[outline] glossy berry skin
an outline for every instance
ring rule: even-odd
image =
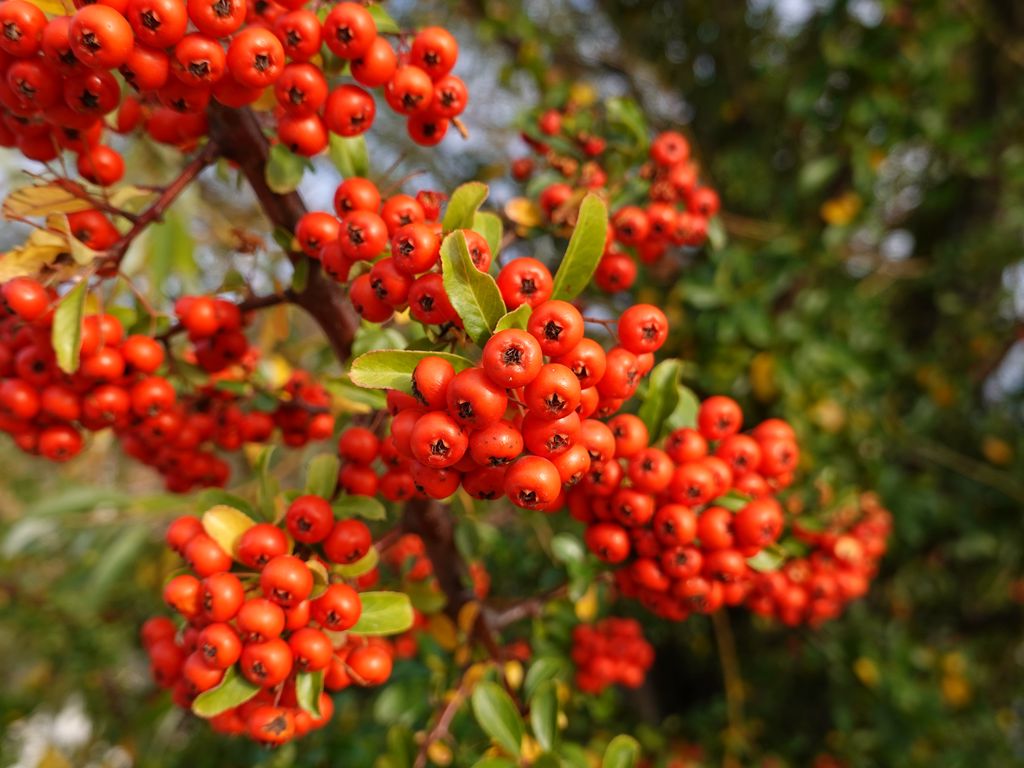
[[[338,583],[329,585],[325,592],[311,603],[311,617],[327,630],[340,632],[348,629],[355,625],[361,615],[362,607],[358,593],[348,585]]]
[[[635,354],[639,354],[656,351],[664,344],[668,334],[668,322],[663,312],[657,307],[647,304],[639,304],[629,308],[620,316],[618,327],[620,344],[626,349]]]
[[[303,561],[296,557],[288,555],[280,555],[270,560],[264,567],[260,574],[260,586],[264,596],[286,609],[296,606],[308,597],[313,587],[313,577],[309,569]]]
[[[372,536],[367,526],[361,520],[350,519],[338,521],[322,544],[325,555],[333,562],[343,564],[349,564],[357,562],[367,555],[372,544]]]
[[[329,502],[318,496],[306,495],[297,498],[290,504],[285,516],[285,524],[290,534],[296,541],[306,544],[313,544],[322,541],[332,530],[334,523],[334,516]]]
[[[237,550],[238,557],[242,563],[252,568],[261,569],[271,560],[278,556],[286,554],[288,550],[288,541],[283,531],[278,527],[268,523],[259,523],[246,530],[240,538]]]
[[[510,501],[517,506],[527,509],[543,509],[557,497],[561,487],[561,477],[553,462],[538,456],[523,456],[508,469],[504,477],[504,490]]]
[[[497,385],[507,388],[518,388],[531,382],[538,374],[543,364],[543,354],[540,346],[534,337],[524,331],[516,329],[507,329],[494,334],[485,344],[482,357],[482,367],[489,378]]]
[[[242,673],[250,682],[265,688],[270,688],[284,681],[292,670],[293,662],[293,654],[288,644],[280,637],[262,642],[245,644],[239,662]]]

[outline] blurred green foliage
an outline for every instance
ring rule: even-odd
[[[1021,428],[1020,312],[1024,304],[1024,269],[1020,269],[1024,200],[1024,7],[992,0],[859,0],[807,3],[621,0],[538,3],[460,0],[449,12],[479,35],[462,43],[472,57],[502,61],[509,91],[473,93],[475,106],[532,98],[524,72],[553,100],[557,86],[577,77],[641,100],[659,128],[685,123],[707,175],[722,195],[727,242],[690,263],[662,304],[673,314],[688,380],[702,393],[731,392],[756,416],[781,415],[800,431],[809,489],[875,489],[895,517],[893,545],[870,597],[821,630],[783,631],[736,613],[732,621],[745,694],[743,720],[729,727],[712,623],[700,617],[678,626],[648,621],[660,654],[648,687],[642,693],[573,700],[569,736],[583,743],[629,729],[660,761],[697,743],[709,765],[729,754],[741,764],[807,765],[825,752],[856,766],[1010,765],[1024,761],[1024,439]],[[335,726],[276,753],[225,740],[179,717],[149,683],[134,632],[159,606],[159,584],[172,567],[157,543],[164,520],[190,503],[153,494],[154,479],[138,467],[124,466],[97,446],[89,457],[57,473],[4,448],[0,485],[0,655],[0,762],[12,764],[28,753],[23,719],[83,696],[92,730],[58,756],[35,744],[43,765],[124,765],[120,745],[142,766],[313,765],[403,766],[433,700],[450,685],[443,651],[425,642],[425,663],[405,663],[379,694],[343,693]],[[489,561],[497,594],[559,583],[543,555],[548,523],[531,519],[465,525],[459,543]],[[567,606],[529,628],[537,653],[563,655]],[[471,764],[486,739],[465,715],[456,721],[456,765]],[[205,251],[194,261],[172,252],[161,258],[177,274],[184,257],[189,281],[211,266]],[[493,148],[511,146],[513,135],[484,129]],[[428,3],[412,14],[443,21],[442,4]],[[483,151],[476,172],[494,161]]]

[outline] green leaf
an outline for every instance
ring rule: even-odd
[[[591,280],[604,251],[608,229],[608,213],[606,204],[593,193],[588,193],[582,202],[576,225],[561,263],[554,277],[552,298],[570,301],[581,293]]]
[[[321,454],[314,457],[309,463],[306,475],[305,492],[329,500],[333,497],[337,485],[340,462],[339,458],[333,454]]]
[[[269,188],[277,194],[286,194],[294,191],[301,181],[307,166],[304,158],[293,153],[284,144],[276,144],[271,147],[265,170],[265,179]]]
[[[331,161],[343,178],[365,177],[369,170],[369,157],[365,138],[362,134],[352,137],[344,137],[331,133],[329,140],[329,148],[328,153]]]
[[[318,670],[314,672],[299,672],[295,679],[295,690],[297,702],[301,708],[308,712],[316,718],[320,718],[321,714],[319,706],[320,696],[324,690],[324,670]]]
[[[679,360],[667,359],[656,365],[649,374],[649,381],[646,393],[638,412],[639,417],[647,427],[652,444],[658,440],[666,426],[667,418],[678,402],[678,391],[682,365]]]
[[[162,291],[166,290],[168,276],[172,274],[181,281],[183,291],[189,291],[196,287],[196,279],[199,271],[194,258],[194,240],[190,229],[179,214],[173,209],[166,213],[163,220],[147,229],[144,252],[144,256],[132,272],[144,272],[149,286],[148,293],[154,298],[163,298]]]
[[[678,400],[675,406],[667,418],[665,426],[665,434],[685,427],[692,428],[696,426],[698,409],[700,404],[698,397],[690,388],[680,384],[678,388]]]
[[[387,516],[387,510],[380,501],[371,497],[356,495],[342,495],[333,503],[332,507],[335,517],[344,519],[354,517],[361,517],[368,520],[384,520]]]
[[[133,526],[121,530],[114,541],[103,548],[103,555],[90,572],[87,584],[80,586],[82,595],[86,596],[94,607],[102,604],[109,590],[135,561],[140,551],[149,539],[150,533],[144,526]]]
[[[640,745],[633,737],[622,734],[612,739],[606,749],[602,762],[602,768],[635,768],[640,756]]]
[[[302,258],[295,261],[291,282],[291,287],[294,292],[301,293],[305,290],[308,284],[311,260],[307,258]]]
[[[539,688],[542,683],[559,678],[564,675],[567,670],[567,664],[563,659],[553,656],[543,656],[536,659],[528,669],[524,682],[524,692],[528,698]]]
[[[376,547],[371,547],[364,557],[352,564],[339,564],[332,566],[331,570],[345,578],[351,579],[356,578],[372,570],[376,567],[379,562],[379,553]]]
[[[532,312],[530,305],[524,303],[514,310],[507,313],[501,317],[495,326],[494,331],[496,333],[503,330],[515,328],[516,329],[525,330]]]
[[[530,699],[530,720],[533,733],[537,741],[545,751],[552,751],[557,743],[559,734],[557,725],[558,711],[558,704],[555,684],[551,679],[541,683],[534,694]]]
[[[235,508],[251,518],[256,514],[249,502],[241,497],[218,488],[210,488],[201,492],[196,500],[195,508],[200,512],[204,512],[214,506],[221,505]]]
[[[474,362],[464,357],[448,353],[410,350],[378,350],[363,354],[352,361],[349,375],[350,381],[360,387],[371,389],[393,389],[411,394],[412,381],[411,376],[417,364],[426,357],[436,356],[447,360],[458,372],[474,366]]]
[[[266,520],[273,521],[276,517],[275,499],[279,491],[279,484],[276,478],[270,474],[270,465],[276,446],[268,445],[261,449],[255,462],[254,469],[259,480],[259,509]]]
[[[483,345],[506,312],[506,308],[495,280],[488,274],[481,272],[473,265],[464,234],[456,231],[446,237],[441,246],[443,284],[453,307],[463,321],[466,332],[479,346]]]
[[[448,202],[442,223],[443,231],[447,233],[457,229],[473,227],[476,214],[480,206],[486,199],[489,193],[489,189],[486,184],[474,181],[462,185],[455,189]]]
[[[606,104],[606,110],[609,123],[615,126],[623,128],[630,136],[633,144],[638,152],[645,151],[649,140],[647,126],[643,112],[637,103],[631,99],[618,97],[609,99]]]
[[[841,168],[841,163],[838,157],[831,155],[827,155],[808,162],[801,167],[798,178],[798,186],[803,193],[811,193],[818,190],[830,181]]]
[[[88,280],[82,279],[63,297],[54,314],[51,336],[51,341],[59,368],[66,373],[72,374],[79,368],[82,329],[88,285]]]
[[[524,733],[523,724],[515,704],[507,692],[498,684],[488,681],[484,681],[478,684],[471,697],[471,706],[476,719],[484,731],[505,751],[517,757],[520,755],[521,744]]]
[[[760,572],[769,572],[778,570],[785,561],[785,557],[782,553],[765,549],[752,557],[747,558],[747,562],[751,569]]]
[[[348,631],[355,635],[392,635],[407,631],[412,627],[414,619],[412,606],[408,595],[396,592],[373,591],[361,593],[362,611],[358,622]]]
[[[656,365],[649,375],[649,382],[638,415],[648,428],[652,444],[675,429],[695,426],[699,401],[690,389],[681,384],[683,366],[680,360],[668,359]]]
[[[192,705],[192,711],[197,715],[204,718],[211,718],[248,701],[260,692],[261,687],[250,682],[237,673],[237,666],[231,666],[226,672],[220,684],[214,688],[206,691],[197,696]]]
[[[478,212],[474,216],[472,229],[482,235],[488,243],[493,257],[497,258],[500,250],[503,237],[503,224],[501,218],[496,214],[489,212]]]
[[[729,492],[715,499],[714,504],[725,508],[733,512],[737,512],[749,504],[752,497],[734,490],[730,490]]]
[[[553,537],[550,543],[552,553],[557,560],[565,564],[581,562],[584,558],[586,553],[583,545],[578,537],[570,533],[563,532],[558,534]]]
[[[378,34],[385,35],[398,35],[402,31],[400,27],[382,6],[377,4],[372,4],[366,7],[370,14],[374,19]]]
[[[485,757],[473,764],[472,768],[517,768],[518,764],[517,763],[502,757]]]

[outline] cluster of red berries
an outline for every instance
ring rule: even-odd
[[[164,600],[187,622],[180,631],[171,620],[163,617],[148,620],[141,631],[154,678],[161,687],[172,689],[175,704],[190,709],[197,696],[220,685],[229,669],[258,688],[251,699],[213,717],[210,724],[221,733],[245,733],[260,742],[282,743],[328,723],[334,705],[326,694],[319,695],[319,717],[303,708],[297,700],[296,675],[323,671],[326,690],[337,691],[352,685],[378,686],[390,678],[393,652],[389,643],[345,634],[355,626],[363,610],[360,595],[353,586],[329,576],[329,583],[317,583],[313,569],[326,574],[332,564],[352,564],[366,556],[373,544],[370,532],[363,522],[351,519],[335,521],[330,504],[319,496],[299,496],[288,506],[283,528],[267,523],[252,524],[239,536],[230,555],[209,535],[198,517],[186,516],[176,519],[167,530],[166,543],[183,557],[191,571],[174,576],[164,587]]]
[[[659,261],[670,247],[701,246],[708,237],[708,221],[719,210],[719,197],[713,188],[699,184],[698,168],[690,156],[690,145],[683,135],[675,131],[666,131],[656,136],[651,145],[648,162],[627,170],[637,178],[631,180],[648,197],[645,205],[628,204],[613,210],[612,233],[594,277],[595,284],[605,292],[627,291],[635,282],[638,270],[632,254],[645,265]],[[539,114],[536,135],[522,134],[525,140],[550,168],[566,179],[546,185],[540,192],[537,201],[548,223],[557,226],[573,221],[584,190],[604,192],[610,187],[608,173],[601,159],[610,152],[608,142],[592,130],[580,131],[573,127],[578,116],[571,111],[551,109]],[[513,176],[524,182],[535,172],[535,161],[527,156],[512,163]],[[608,168],[618,167],[621,163],[607,163]]]
[[[432,498],[445,499],[461,486],[476,499],[508,498],[519,507],[553,512],[565,505],[565,490],[585,477],[592,465],[591,434],[608,428],[597,419],[613,415],[636,390],[642,377],[653,367],[653,353],[666,341],[668,322],[659,308],[637,304],[624,312],[618,322],[619,345],[606,352],[600,344],[584,336],[584,319],[574,306],[561,300],[548,300],[534,307],[526,330],[512,328],[497,332],[484,344],[480,364],[457,373],[448,359],[430,355],[419,362],[412,375],[411,396],[395,392],[388,394],[393,415],[389,436],[398,455],[410,460],[409,469],[416,489]]]
[[[573,628],[571,658],[576,667],[576,685],[583,693],[600,694],[607,686],[619,684],[635,689],[641,685],[654,659],[654,649],[644,638],[641,625],[635,620],[623,618],[608,618],[592,625],[582,624]]]
[[[373,182],[359,177],[350,177],[338,185],[334,197],[335,215],[325,212],[312,212],[303,216],[296,226],[295,236],[304,253],[321,262],[325,272],[340,282],[349,283],[349,298],[361,316],[371,322],[382,323],[407,306],[413,318],[425,325],[461,326],[461,321],[448,299],[440,271],[440,251],[443,235],[440,214],[443,196],[435,192],[422,192],[415,196],[396,194],[384,199]],[[475,265],[482,272],[488,271],[493,258],[487,241],[475,231],[462,229]],[[353,266],[364,263],[367,268],[350,280]]]
[[[213,451],[234,452],[240,450],[245,443],[268,443],[278,428],[284,444],[295,449],[312,442],[329,438],[333,433],[335,418],[329,411],[330,395],[304,371],[295,371],[283,388],[272,396],[273,410],[258,410],[253,400],[221,386],[225,382],[244,381],[250,373],[243,370],[233,375],[225,371],[190,392],[179,395],[177,404],[144,429],[131,425],[118,431],[124,453],[159,471],[169,491],[183,493],[195,488],[224,486],[230,477],[230,465]]]
[[[125,453],[162,473],[169,491],[184,492],[196,487],[224,486],[231,467],[212,450],[238,451],[244,443],[266,443],[279,428],[284,442],[293,448],[330,437],[335,427],[328,392],[303,372],[296,372],[272,401],[272,410],[257,410],[231,390],[221,388],[222,382],[244,379],[251,375],[255,352],[241,331],[244,320],[236,305],[220,299],[193,297],[179,302],[179,314],[194,346],[187,357],[212,374],[209,382],[181,394],[159,371],[165,363],[165,348],[157,339],[144,335],[126,335],[120,320],[109,314],[87,315],[82,322],[79,368],[71,375],[59,369],[51,338],[56,294],[29,278],[15,278],[0,287],[0,430],[9,433],[23,451],[63,462],[79,454],[84,444],[83,433],[111,428],[118,436]]]
[[[746,604],[755,613],[773,617],[790,626],[806,623],[816,625],[839,616],[846,604],[865,595],[877,570],[878,562],[885,552],[892,525],[891,516],[872,494],[863,494],[859,503],[844,510],[827,530],[811,531],[795,522],[792,527],[795,538],[810,547],[808,555],[790,560],[779,570],[754,575]]]
[[[272,89],[278,139],[293,151],[310,157],[327,148],[329,131],[344,137],[362,134],[373,124],[377,104],[366,88],[383,87],[386,103],[408,119],[408,134],[420,144],[438,144],[469,98],[464,82],[450,73],[458,57],[458,44],[450,33],[439,27],[424,28],[400,53],[380,34],[371,11],[356,2],[337,2],[322,18],[302,0],[250,3],[240,0],[115,0],[102,4],[77,3],[74,14],[48,17],[28,0],[0,1],[0,146],[16,146],[27,158],[51,162],[65,149],[77,153],[79,175],[105,187],[124,176],[124,160],[116,150],[102,143],[106,116],[118,108],[116,128],[126,134],[142,123],[153,140],[188,147],[207,132],[206,108],[212,100],[232,109],[256,103],[267,89]],[[331,87],[327,78],[346,65],[354,82]],[[121,87],[117,72],[138,95],[122,99]],[[335,58],[322,67],[323,45]]]
[[[58,366],[51,339],[56,294],[29,278],[17,278],[0,285],[0,429],[10,434],[23,451],[43,456],[54,461],[66,461],[77,455],[83,447],[83,431],[130,427],[141,432],[161,430],[161,417],[175,406],[176,392],[169,382],[155,373],[164,363],[164,350],[160,343],[149,337],[137,335],[126,336],[120,320],[106,313],[85,316],[81,330],[79,369],[73,374],[65,374]]]
[[[724,604],[735,605],[743,601],[751,586],[753,572],[746,561],[777,541],[784,527],[783,509],[771,494],[790,483],[799,452],[791,427],[776,418],[759,424],[749,435],[740,433],[743,412],[732,399],[715,395],[699,405],[697,429],[683,428],[669,434],[662,449],[651,445],[646,425],[637,417],[623,413],[596,428],[588,446],[593,464],[578,485],[566,495],[571,516],[586,523],[585,541],[589,549],[607,563],[617,565],[616,580],[622,594],[636,598],[656,614],[672,620],[684,620],[691,612],[712,613]]]

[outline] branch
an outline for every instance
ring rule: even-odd
[[[454,534],[454,522],[449,507],[433,500],[413,500],[406,505],[402,525],[406,531],[418,534],[423,540],[427,555],[431,562],[439,585],[447,599],[445,613],[456,622],[463,606],[477,599],[468,584],[469,572],[465,562],[455,543]],[[503,655],[497,641],[488,611],[480,610],[471,631],[472,637],[481,643],[492,659],[501,661]]]
[[[744,686],[740,670],[738,654],[728,615],[724,609],[711,614],[712,625],[718,649],[724,682],[729,735],[725,740],[727,756],[736,757],[746,739],[746,729],[744,724],[743,701],[745,695]]]
[[[142,213],[135,217],[131,229],[116,242],[107,252],[103,259],[105,266],[119,266],[131,244],[141,235],[150,224],[162,220],[164,214],[183,191],[207,166],[214,162],[219,155],[220,149],[216,141],[209,141],[196,156],[169,185],[164,188],[155,202]]]
[[[263,211],[272,224],[293,233],[299,220],[308,210],[297,193],[279,194],[270,189],[264,176],[269,154],[269,143],[251,109],[232,109],[213,104],[209,110],[210,132],[213,139],[222,149],[222,156],[236,164],[249,183]],[[352,341],[360,320],[351,305],[344,297],[340,285],[325,275],[317,262],[310,260],[307,283],[303,290],[294,294],[292,301],[306,311],[318,324],[330,343],[340,365],[350,357]],[[289,258],[294,263],[307,258],[303,253],[289,253]]]

